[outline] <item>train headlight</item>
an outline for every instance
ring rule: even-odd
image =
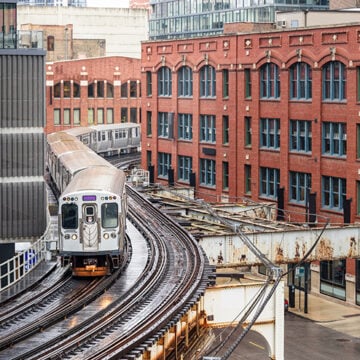
[[[105,238],[103,239],[108,239],[109,238],[109,234],[108,233],[104,233],[103,237]]]
[[[74,234],[71,236],[72,240],[76,240],[77,238],[77,236],[78,235]]]
[[[116,233],[114,232],[112,232],[111,235],[112,238],[116,238]]]
[[[65,234],[64,237],[66,240],[70,239],[70,234]]]

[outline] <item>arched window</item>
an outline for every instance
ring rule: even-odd
[[[61,85],[60,83],[56,83],[54,86],[54,98],[60,98],[61,96]]]
[[[51,35],[47,37],[47,51],[54,51],[55,41],[55,40],[54,36]]]
[[[307,64],[303,62],[299,62],[294,64],[290,67],[290,98],[294,100],[308,100],[312,98],[312,71],[311,67]]]
[[[344,64],[338,61],[332,61],[325,64],[322,70],[322,90],[323,100],[330,101],[341,101],[346,99],[346,69]]]
[[[279,69],[277,65],[273,63],[267,63],[260,67],[260,98],[265,99],[280,99],[280,88]]]
[[[95,85],[94,83],[90,83],[88,86],[88,98],[94,98],[95,96]]]
[[[111,83],[107,82],[106,85],[106,97],[109,98],[113,98],[114,94],[113,85]]]
[[[210,65],[204,65],[200,70],[200,97],[215,97],[216,95],[216,72],[214,67]]]
[[[178,74],[178,96],[183,97],[189,97],[193,96],[193,75],[192,70],[189,66],[184,66],[179,69]]]
[[[75,98],[79,98],[80,96],[80,84],[74,82],[73,85],[73,97]]]
[[[164,66],[159,69],[158,74],[158,95],[161,96],[171,96],[172,94],[172,78],[171,69],[165,66]]]

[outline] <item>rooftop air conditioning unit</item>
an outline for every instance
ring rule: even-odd
[[[286,20],[280,20],[278,21],[277,22],[277,26],[280,27],[285,28],[286,26]]]

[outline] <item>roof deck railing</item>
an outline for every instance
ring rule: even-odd
[[[9,33],[0,32],[0,49],[43,49],[43,32],[36,30],[37,31],[31,30],[21,30],[17,31],[7,32]]]

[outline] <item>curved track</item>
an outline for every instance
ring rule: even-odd
[[[143,269],[126,292],[121,293],[117,286],[121,287],[122,276],[106,294],[111,294],[112,301],[100,311],[85,313],[78,323],[60,334],[40,343],[34,339],[31,343],[32,351],[22,351],[11,358],[18,359],[32,359],[67,358],[81,359],[126,358],[143,351],[149,343],[157,340],[203,295],[212,275],[212,269],[208,265],[201,249],[191,236],[132,189],[128,187],[129,203],[129,217],[138,230],[147,240],[147,247],[148,253]],[[0,359],[4,358],[0,352]],[[63,313],[63,318],[68,316]]]

